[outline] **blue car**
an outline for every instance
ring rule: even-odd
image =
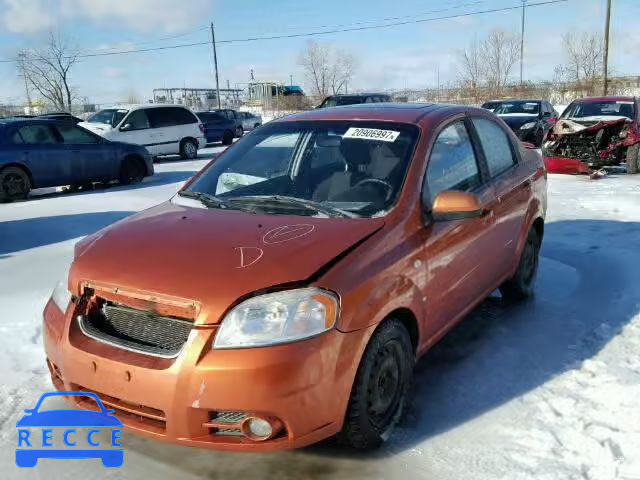
[[[92,392],[69,391],[65,392],[53,392],[43,394],[33,409],[25,409],[26,414],[16,423],[16,427],[25,429],[29,427],[48,427],[52,428],[59,427],[69,428],[64,434],[65,445],[70,446],[75,446],[75,440],[72,445],[68,440],[68,434],[81,435],[74,429],[68,427],[95,427],[117,429],[123,426],[122,422],[114,416],[114,409],[106,409],[96,394]],[[40,458],[74,459],[95,458],[100,458],[104,467],[115,468],[119,467],[123,464],[124,456],[122,448],[76,448],[55,449],[49,444],[41,446],[44,448],[37,448],[38,435],[33,435],[33,439],[19,439],[19,447],[16,451],[16,464],[21,467],[34,467]],[[101,411],[73,409],[65,409],[38,411],[46,397],[63,396],[91,397],[97,404]],[[87,443],[94,444],[91,436],[92,431],[97,433],[99,430],[91,430],[87,435]],[[94,445],[99,447],[99,442]]]
[[[232,142],[235,135],[236,123],[222,114],[217,112],[212,112],[205,111],[201,112],[195,112],[204,126],[204,132],[207,143],[222,142],[223,145],[231,145]]]
[[[68,185],[73,187],[85,185],[95,182],[108,182],[116,180],[123,184],[139,182],[146,176],[154,175],[153,159],[149,152],[142,146],[109,141],[70,122],[53,119],[37,118],[10,118],[0,120],[0,202],[4,202],[26,198],[32,189]]]

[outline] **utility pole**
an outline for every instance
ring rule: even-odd
[[[525,18],[526,4],[527,0],[521,0],[522,4],[521,28],[521,35],[520,58],[520,85],[523,86],[523,69],[524,49],[524,45],[525,23]]]
[[[608,95],[608,85],[609,81],[608,76],[608,68],[609,46],[610,21],[611,17],[611,0],[607,0],[606,20],[605,27],[604,52],[604,79],[603,92],[604,96]]]
[[[293,86],[293,76],[294,75],[290,74],[290,86]]]
[[[19,68],[24,81],[25,87],[25,91],[27,102],[27,110],[26,114],[32,114],[31,110],[32,110],[31,100],[30,93],[27,76],[26,71],[24,64],[26,60],[26,55],[27,54],[23,53],[18,54],[19,62]]]
[[[219,84],[218,66],[217,59],[216,44],[215,39],[214,26],[212,21],[210,25],[211,31],[211,35],[213,51],[214,63],[215,74],[216,88],[216,93],[218,109],[221,109],[221,104]]]

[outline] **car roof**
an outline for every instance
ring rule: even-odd
[[[4,118],[0,118],[0,125],[32,124],[36,124],[40,123],[47,124],[56,123],[55,119],[43,117],[8,117]]]
[[[483,103],[483,104],[492,103],[513,102],[532,102],[530,103],[537,102],[546,102],[546,100],[540,99],[521,99],[511,98],[507,98],[505,99],[499,99],[489,100]]]
[[[328,95],[326,98],[348,97],[361,97],[377,95],[380,96],[390,96],[389,94],[380,92],[365,92],[363,93],[339,94]]]
[[[611,101],[620,101],[633,102],[635,98],[632,96],[601,96],[597,97],[587,97],[575,100],[573,103],[595,103]]]
[[[117,105],[106,107],[99,110],[114,110],[112,109],[121,110],[135,110],[145,108],[145,109],[150,108],[158,108],[177,107],[189,109],[183,105],[177,104],[124,104],[120,105]]]
[[[437,114],[452,115],[473,110],[485,111],[471,107],[441,104],[395,103],[371,103],[333,107],[324,109],[317,109],[291,115],[273,122],[281,122],[325,120],[359,120],[382,121],[417,124],[429,118],[433,118]]]

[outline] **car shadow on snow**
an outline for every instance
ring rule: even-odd
[[[61,242],[71,239],[88,235],[130,215],[135,212],[121,211],[109,211],[32,218],[0,222],[0,259],[9,257],[11,253]]]
[[[288,479],[311,478],[353,478],[378,477],[387,464],[378,461],[417,447],[429,438],[452,429],[512,400],[516,399],[596,355],[638,311],[640,292],[632,287],[639,281],[624,262],[640,261],[640,253],[631,252],[640,242],[640,224],[610,221],[575,220],[547,224],[535,299],[519,304],[510,304],[495,295],[484,301],[419,362],[416,368],[414,397],[406,418],[383,448],[373,453],[361,453],[340,449],[332,440],[297,451],[265,455],[235,455],[160,444],[126,435],[125,449],[138,455],[138,460],[154,465],[160,463],[203,478],[271,478]]]

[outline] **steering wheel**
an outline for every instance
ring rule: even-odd
[[[376,178],[367,178],[357,182],[354,186],[354,188],[365,184],[370,183],[377,185],[381,185],[387,189],[385,197],[385,201],[389,199],[390,196],[393,191],[393,187],[388,181]]]

